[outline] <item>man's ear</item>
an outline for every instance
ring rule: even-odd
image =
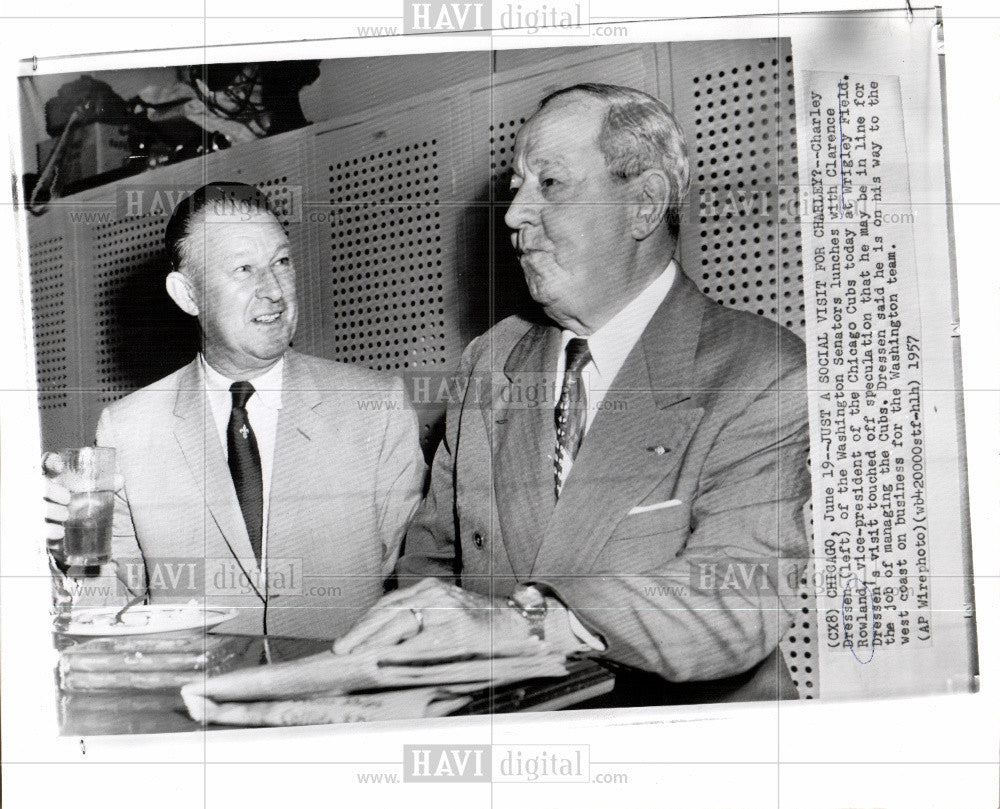
[[[643,240],[657,229],[665,217],[670,200],[671,188],[669,180],[664,172],[658,169],[648,169],[633,180],[636,198],[632,227],[632,236],[637,240]]]
[[[178,271],[171,271],[166,278],[166,288],[169,295],[178,306],[187,314],[197,317],[200,313],[191,280]]]

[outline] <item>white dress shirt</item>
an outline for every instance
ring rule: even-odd
[[[257,442],[261,465],[263,492],[262,538],[262,573],[266,564],[269,503],[278,417],[282,404],[283,358],[276,365],[262,375],[249,380],[255,390],[247,402],[247,414]],[[232,410],[232,395],[229,387],[237,380],[230,380],[211,367],[200,354],[208,398],[224,455],[228,458],[228,425]]]

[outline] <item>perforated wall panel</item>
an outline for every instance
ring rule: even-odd
[[[329,297],[328,337],[333,340],[336,353],[383,371],[444,365],[448,360],[444,253],[451,249],[443,240],[439,143],[434,137],[368,151],[328,164],[329,196],[336,213],[329,225],[330,262],[333,294]]]
[[[504,120],[500,120],[490,126],[490,165],[491,173],[495,178],[511,170],[511,163],[515,138],[517,132],[526,120],[525,114]]]
[[[69,350],[70,332],[76,325],[71,322],[68,308],[75,295],[71,275],[67,270],[65,236],[55,235],[32,243],[29,249],[31,300],[34,324],[34,342],[39,408],[43,411],[64,411],[69,405],[68,389],[71,375]]]
[[[457,208],[448,165],[457,157],[444,125],[444,108],[436,107],[336,130],[317,137],[316,147],[326,185],[321,223],[325,253],[320,260],[326,278],[323,290],[322,335],[325,355],[391,372],[444,366],[463,347],[456,317],[461,308],[455,294]]]
[[[723,43],[683,43],[669,46],[675,96],[673,110],[686,134],[691,162],[692,191],[681,229],[681,261],[687,272],[709,296],[727,306],[764,315],[803,336],[805,323],[800,231],[793,216],[798,180],[795,135],[795,99],[792,57],[788,40],[760,40]],[[809,699],[818,694],[815,618],[815,596],[811,587],[811,566],[802,579],[795,622],[782,644],[783,654],[802,697]],[[812,547],[811,521],[807,540]]]
[[[288,229],[292,223],[301,221],[301,189],[290,186],[288,174],[258,182],[254,185],[265,194],[271,209],[285,228]]]
[[[805,321],[802,285],[801,234],[787,208],[795,203],[798,179],[795,143],[795,100],[791,53],[775,39],[750,47],[734,42],[728,55],[715,46],[705,49],[694,43],[671,46],[672,63],[677,65],[675,111],[687,135],[691,162],[692,193],[682,243],[682,263],[706,293],[725,305],[765,315],[803,336]]]
[[[815,567],[815,555],[813,551],[813,529],[811,504],[807,503],[804,509],[804,516],[811,553],[805,570],[799,581],[800,590],[797,595],[797,603],[794,623],[782,643],[782,649],[789,672],[801,696],[806,699],[812,699],[819,695],[818,661],[818,633],[815,591],[816,582]]]
[[[92,270],[94,297],[94,327],[95,335],[97,400],[102,403],[114,401],[135,389],[149,374],[135,363],[144,355],[134,355],[128,362],[122,361],[127,349],[136,337],[127,318],[132,311],[128,305],[129,289],[136,275],[143,272],[157,272],[165,274],[163,239],[167,218],[164,214],[127,218],[93,227],[91,241],[93,247]],[[159,360],[149,351],[147,358],[159,367]]]
[[[317,233],[321,247],[316,263],[322,274],[319,342],[322,355],[400,375],[441,373],[458,362],[467,338],[462,329],[465,300],[459,292],[456,270],[464,264],[465,246],[460,237],[463,208],[455,188],[453,167],[468,160],[449,123],[457,115],[446,101],[360,122],[320,134],[314,141],[315,156],[325,184],[317,205],[306,217],[318,223]],[[422,402],[418,408],[424,449],[431,453],[441,434],[445,402]]]

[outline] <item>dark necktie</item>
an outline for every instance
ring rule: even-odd
[[[581,375],[582,368],[591,360],[588,342],[581,338],[572,338],[566,346],[566,368],[560,398],[555,409],[556,446],[555,457],[555,495],[558,499],[572,463],[578,452],[586,426],[587,406],[587,398]]]
[[[228,456],[229,466],[251,545],[259,566],[262,558],[263,488],[260,456],[255,436],[249,422],[246,404],[255,391],[251,383],[246,380],[231,384],[232,409],[227,432]]]

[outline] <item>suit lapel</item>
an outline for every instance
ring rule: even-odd
[[[516,575],[526,575],[530,570],[555,505],[553,460],[554,440],[552,391],[560,344],[558,328],[536,325],[531,328],[514,347],[506,361],[504,371],[506,388],[494,395],[494,408],[484,416],[495,419],[494,481],[501,530],[509,560]]]
[[[302,505],[302,492],[308,481],[303,477],[315,474],[309,452],[322,427],[322,421],[314,409],[322,402],[322,391],[299,357],[293,351],[287,351],[285,357],[282,388],[282,405],[278,420],[269,500],[268,523],[268,556],[275,558],[299,555],[301,549],[289,548],[302,538],[289,535],[302,523],[297,517]],[[336,463],[336,459],[327,458],[323,462]],[[336,494],[330,491],[329,495],[332,499]]]
[[[203,493],[205,502],[227,546],[259,597],[264,598],[256,586],[259,576],[259,569],[250,542],[229,469],[219,438],[207,396],[200,361],[197,357],[185,370],[180,378],[174,413],[176,420],[174,432],[196,484]],[[211,554],[211,549],[206,545],[206,556]]]
[[[544,536],[531,573],[545,575],[588,572],[617,523],[679,464],[689,438],[703,415],[703,408],[696,406],[693,375],[705,300],[679,268],[673,287],[626,360],[608,391],[604,408],[597,415],[585,437]]]
[[[661,411],[651,392],[647,365],[641,345],[637,345],[620,371],[605,400],[621,409],[604,409],[598,414],[586,436],[561,494],[532,569],[532,574],[563,574],[588,570],[617,523],[661,481],[674,470],[682,456],[685,445],[702,414],[702,409],[685,407],[683,403]]]

